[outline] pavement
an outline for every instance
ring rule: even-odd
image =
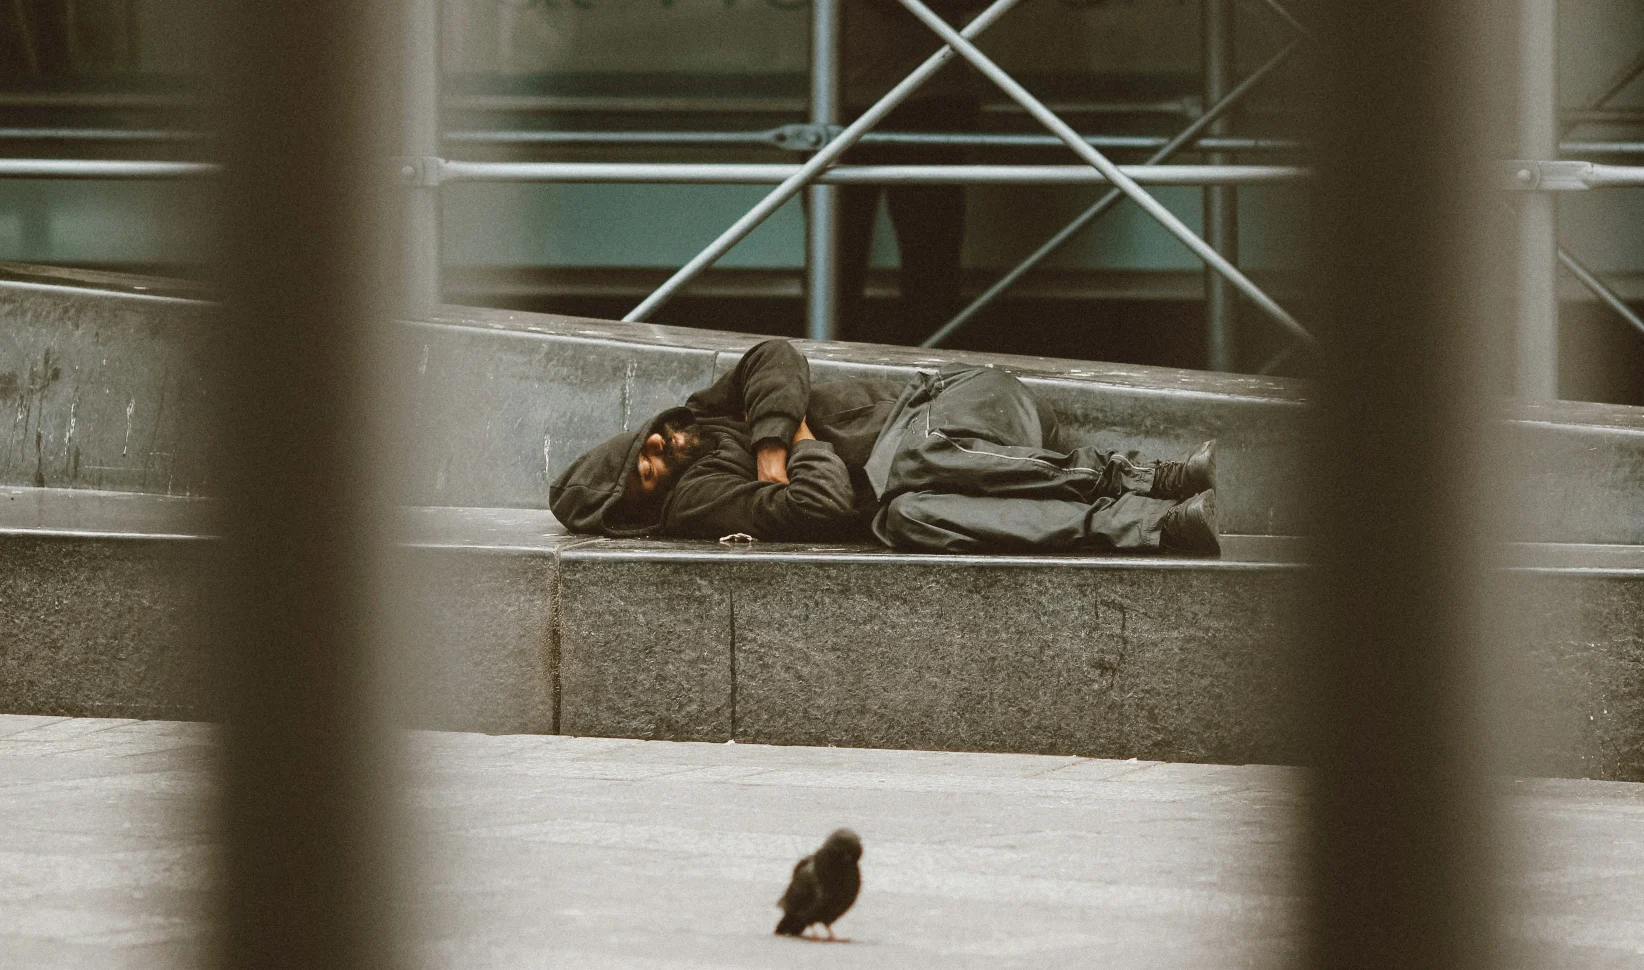
[[[1305,802],[1304,778],[1296,769],[1097,760],[1068,757],[791,747],[416,732],[407,735],[407,782],[416,850],[406,899],[413,966],[434,968],[979,967],[1272,967],[1296,964],[1299,950],[1296,836]],[[0,716],[0,968],[186,968],[208,965],[214,728],[197,723]],[[1510,950],[1506,966],[1644,967],[1644,784],[1505,779],[1498,784],[1513,864],[1504,895]],[[836,928],[849,944],[775,938],[775,904],[794,861],[840,824],[856,828],[864,842],[862,895]]]

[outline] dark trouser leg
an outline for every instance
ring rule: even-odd
[[[964,189],[960,186],[894,186],[886,189],[887,207],[896,233],[901,267],[899,278],[902,294],[896,323],[887,328],[870,331],[862,317],[862,292],[870,257],[879,186],[845,186],[841,193],[840,298],[840,333],[843,339],[915,345],[930,335],[959,309],[961,245],[964,222]],[[919,98],[897,107],[876,127],[884,131],[962,132],[976,129],[980,115],[979,101],[972,97]],[[843,165],[961,164],[967,159],[964,149],[869,145],[855,148],[845,154]],[[853,119],[862,113],[859,108],[848,114]]]
[[[1145,493],[1152,487],[1155,462],[1138,452],[1108,452],[1088,446],[1062,452],[1046,447],[1051,428],[1046,427],[1048,416],[1019,381],[1004,371],[989,368],[951,367],[909,388],[874,450],[867,469],[883,501],[905,491],[934,491],[998,497],[1041,498],[1089,503],[1129,492]]]
[[[881,510],[872,527],[878,539],[897,549],[928,552],[1143,551],[1160,549],[1161,520],[1174,502],[1125,492],[1116,498],[1101,498],[1092,503],[1047,499],[1003,498],[934,492],[910,492],[899,495]]]
[[[881,187],[870,185],[844,185],[838,187],[839,207],[838,274],[838,339],[856,341],[870,341],[883,340],[880,336],[870,333],[864,317],[866,277],[871,255],[872,234]]]
[[[900,279],[901,292],[899,329],[886,337],[888,341],[915,347],[949,320],[959,310],[965,195],[963,186],[932,185],[926,186],[891,186],[887,190],[888,211],[896,231],[901,262]]]
[[[1045,447],[1051,419],[1019,381],[999,369],[953,367],[910,384],[868,463],[867,472],[883,505],[873,528],[881,540],[900,548],[952,551],[960,549],[1158,549],[1160,521],[1173,502],[1144,497],[1153,484],[1154,462],[1138,453],[1123,454],[1085,447],[1063,452]]]

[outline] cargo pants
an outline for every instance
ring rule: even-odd
[[[1159,549],[1161,520],[1174,501],[1146,497],[1153,484],[1156,462],[1136,452],[1109,452],[1090,447],[1059,451],[1054,414],[1036,402],[1026,387],[1012,375],[994,368],[950,365],[937,373],[920,373],[903,391],[876,442],[865,469],[880,505],[872,526],[877,539],[897,549],[938,552],[1143,551]]]

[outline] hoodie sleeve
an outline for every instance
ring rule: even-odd
[[[751,430],[751,440],[756,449],[763,441],[775,439],[787,446],[805,415],[810,393],[810,376],[807,360],[785,339],[772,339],[760,343],[747,352],[735,368],[710,387],[692,394],[685,406],[700,417],[746,418]]]
[[[664,514],[663,533],[674,537],[715,539],[742,531],[764,541],[801,541],[837,538],[855,522],[854,493],[848,470],[831,445],[813,439],[794,443],[788,461],[789,484],[758,482],[745,458],[723,449],[695,464],[675,487]]]

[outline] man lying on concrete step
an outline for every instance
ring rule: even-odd
[[[1153,461],[1141,455],[1062,445],[1054,413],[1012,375],[992,367],[950,365],[897,384],[864,379],[811,383],[808,362],[785,340],[769,340],[752,348],[731,373],[633,431],[620,434],[578,458],[550,487],[550,508],[570,531],[614,537],[657,536],[710,539],[741,533],[766,541],[850,541],[873,537],[896,549],[939,552],[1166,551],[1211,555],[1219,553],[1212,441],[1181,461]]]

